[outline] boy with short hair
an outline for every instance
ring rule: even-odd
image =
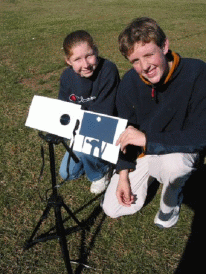
[[[148,186],[155,179],[163,184],[160,204],[160,208],[155,217],[154,223],[161,228],[168,228],[173,226],[177,223],[183,197],[182,190],[195,167],[200,151],[206,147],[206,66],[203,61],[181,57],[169,49],[169,42],[165,34],[156,21],[150,18],[144,17],[132,21],[119,36],[119,45],[121,53],[128,59],[133,66],[125,75],[118,89],[116,103],[118,116],[129,120],[129,125],[117,141],[121,148],[121,152],[116,171],[106,192],[103,204],[103,208],[106,214],[114,218],[125,215],[133,214],[142,208],[146,199]],[[140,151],[144,153],[139,155]]]

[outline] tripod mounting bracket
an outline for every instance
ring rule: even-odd
[[[40,131],[39,134],[40,137],[47,142],[52,143],[57,145],[62,142],[64,138],[56,135],[52,134],[49,133],[45,135]]]

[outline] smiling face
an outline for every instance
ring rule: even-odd
[[[96,51],[92,48],[90,46],[87,42],[82,42],[73,46],[71,50],[72,52],[71,56],[66,58],[66,60],[67,64],[71,66],[75,72],[81,76],[82,77],[88,78],[92,76],[96,68],[98,63],[97,59],[97,55]]]
[[[131,63],[138,74],[142,76],[146,79],[152,84],[156,84],[160,82],[160,81],[168,72],[169,68],[168,63],[166,57],[167,52],[168,54],[169,44],[168,40],[166,40],[163,49],[158,46],[152,41],[148,43],[136,42],[134,45],[132,53],[127,56],[127,58]]]

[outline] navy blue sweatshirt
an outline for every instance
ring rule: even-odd
[[[60,89],[58,99],[69,102],[77,103],[82,105],[82,109],[92,111],[109,115],[113,115],[115,110],[115,101],[117,89],[120,80],[119,75],[117,68],[115,64],[105,59],[99,57],[99,62],[97,67],[93,74],[90,78],[86,78],[82,77],[76,73],[74,71],[70,66],[62,73],[60,81]]]
[[[132,69],[126,73],[118,89],[116,103],[118,116],[129,120],[129,123],[145,133],[147,142],[145,154],[158,155],[178,152],[187,153],[191,153],[198,152],[206,147],[206,64],[202,61],[194,59],[180,58],[180,62],[167,83],[155,86],[155,97],[153,101],[151,95],[152,87],[148,85],[142,80],[134,69]],[[125,156],[121,152],[117,167],[117,171],[125,169],[135,169],[135,161],[138,153],[133,146],[128,147],[128,152]]]

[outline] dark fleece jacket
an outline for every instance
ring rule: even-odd
[[[111,115],[115,114],[115,101],[117,89],[120,80],[118,71],[116,65],[110,61],[103,58],[99,57],[99,62],[97,67],[93,74],[91,78],[86,78],[82,77],[76,73],[74,71],[70,66],[62,73],[60,81],[60,89],[58,99],[82,105],[82,109],[101,113]]]
[[[154,154],[158,155],[178,152],[187,153],[191,153],[198,152],[206,147],[206,64],[200,60],[185,58],[179,58],[178,62],[167,80],[154,87],[144,81],[137,73],[134,69],[128,71],[121,82],[117,93],[116,104],[119,117],[128,119],[129,123],[145,133],[147,141],[145,152],[147,154]],[[119,160],[117,166],[117,171],[125,169],[134,169],[137,156],[140,149],[128,145],[128,151],[126,155],[120,154]],[[176,54],[170,52],[169,58],[173,58]]]

